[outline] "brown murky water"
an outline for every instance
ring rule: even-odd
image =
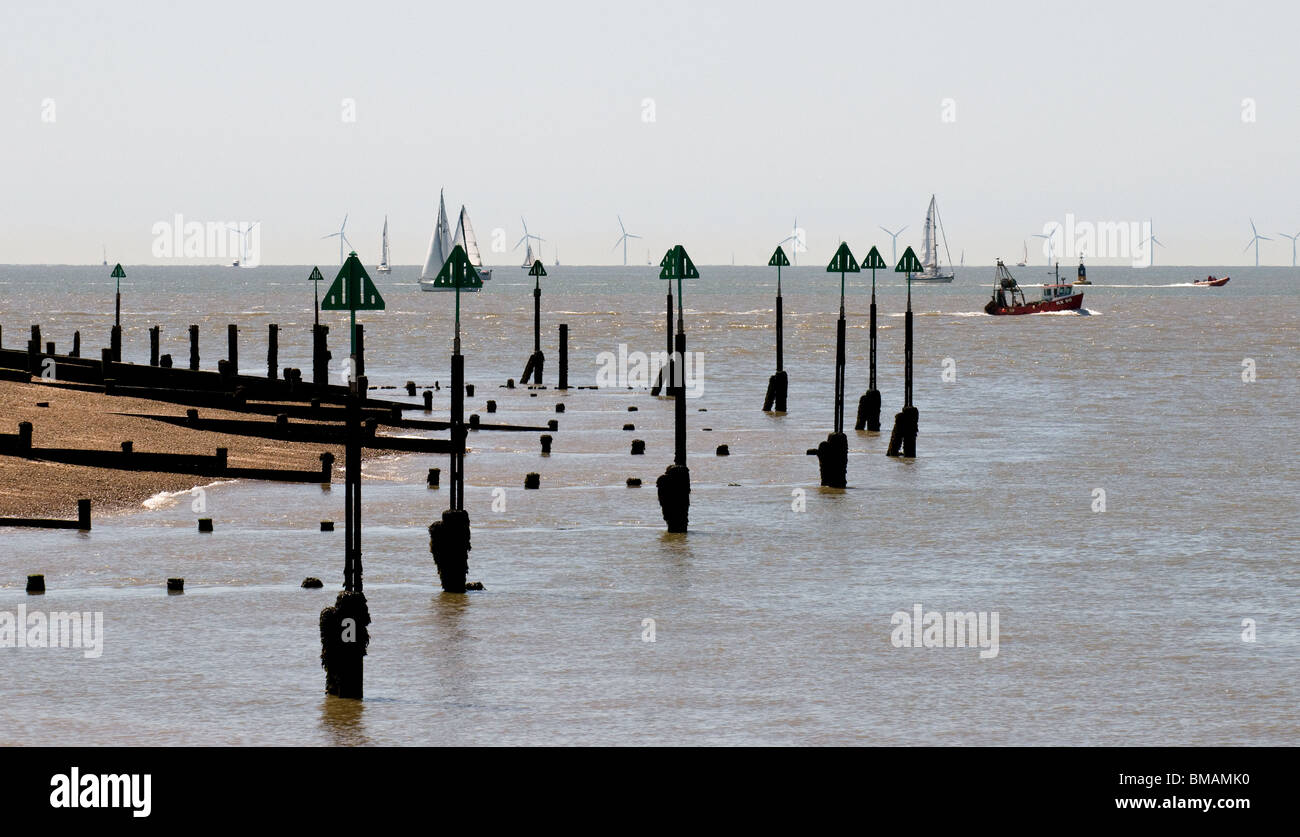
[[[471,435],[466,502],[474,526],[471,573],[488,591],[457,597],[439,592],[425,528],[447,502],[422,479],[443,457],[405,455],[366,463],[364,553],[373,625],[364,704],[324,698],[316,616],[341,583],[343,489],[236,482],[205,489],[214,534],[195,532],[195,496],[157,497],[137,513],[97,519],[91,533],[0,530],[0,609],[103,612],[103,656],[87,659],[79,649],[0,648],[0,744],[854,743],[877,744],[1285,744],[1297,741],[1300,578],[1299,404],[1300,274],[1288,269],[1235,269],[1224,289],[1187,287],[1210,268],[1092,269],[1082,314],[995,318],[980,314],[993,271],[969,269],[950,287],[914,287],[919,458],[888,460],[885,435],[850,432],[849,490],[819,490],[816,460],[804,454],[830,431],[837,279],[814,267],[784,271],[789,415],[759,411],[773,362],[771,269],[705,266],[685,291],[689,347],[704,359],[698,398],[690,399],[691,533],[665,535],[652,481],[672,459],[671,402],[627,389],[507,391],[496,386],[520,374],[531,347],[531,280],[501,267],[485,292],[463,300],[471,411],[496,398],[501,422],[560,423],[552,457],[541,457],[536,433]],[[187,358],[186,325],[201,323],[205,368],[224,355],[226,322],[242,325],[241,367],[262,371],[266,322],[281,324],[281,364],[308,367],[311,292],[304,268],[129,268],[124,293],[127,359],[147,359],[147,327],[163,324],[164,352]],[[570,324],[571,385],[595,385],[600,352],[660,350],[665,286],[650,268],[555,268],[543,282],[547,384],[555,384],[555,324]],[[447,382],[452,299],[417,290],[414,267],[378,279],[389,310],[364,315],[371,384]],[[0,267],[4,346],[21,345],[32,321],[63,346],[80,327],[88,351],[107,341],[113,290],[100,268]],[[977,648],[894,648],[890,617],[919,603],[927,610],[998,613],[998,655],[983,660]],[[901,400],[902,284],[881,274],[880,373],[886,432]],[[848,421],[866,382],[868,277],[850,278]],[[49,594],[25,596],[26,573],[45,572]],[[344,355],[344,319],[332,316],[335,355]],[[186,594],[167,596],[163,579],[184,575]],[[298,589],[307,574],[326,579],[325,590]],[[522,490],[526,472],[541,473],[541,491]],[[627,454],[633,437],[647,441],[646,457]],[[318,532],[323,518],[341,521],[337,533]],[[1036,268],[1016,271],[1023,283],[1041,280]]]

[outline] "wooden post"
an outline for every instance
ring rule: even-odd
[[[192,323],[189,327],[189,342],[190,346],[189,369],[193,371],[198,371],[200,362],[199,345],[199,326]]]
[[[278,324],[268,324],[268,344],[267,367],[268,371],[267,376],[270,379],[276,379],[278,374]]]
[[[562,390],[568,390],[568,328],[567,324],[559,324],[559,377],[558,388]]]
[[[79,330],[74,331],[73,340],[73,348],[70,356],[75,357],[80,357],[80,333]]]
[[[228,324],[228,355],[227,360],[231,377],[238,375],[238,329],[237,324]]]
[[[159,366],[160,341],[160,326],[155,326],[149,328],[150,342],[150,366]]]
[[[354,374],[356,378],[364,377],[365,373],[364,354],[364,328],[363,324],[357,323],[355,326],[355,367]],[[360,394],[361,399],[364,401],[367,392],[363,389]]]
[[[313,384],[320,386],[328,384],[329,371],[328,366],[331,355],[327,348],[328,326],[317,324],[313,326]]]

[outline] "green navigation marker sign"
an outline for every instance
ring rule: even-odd
[[[850,250],[846,242],[842,242],[832,259],[826,268],[827,272],[860,272],[860,268],[856,260]]]
[[[861,264],[862,269],[876,270],[877,269],[887,269],[888,265],[876,247],[874,245]]]
[[[895,272],[906,273],[918,273],[923,271],[923,266],[909,245],[895,268]]]
[[[434,280],[432,286],[440,288],[483,288],[483,283],[481,277],[468,258],[463,246],[458,244],[453,249]]]
[[[384,310],[386,304],[354,251],[349,255],[334,281],[326,292],[321,308],[325,310]]]
[[[772,256],[768,263],[768,266],[776,266],[778,267],[789,266],[790,263],[787,258],[782,247],[778,246]]]
[[[126,273],[119,262],[114,268],[111,274],[111,278],[124,278]]]
[[[528,273],[529,276],[537,277],[546,276],[547,274],[541,261],[539,260],[535,260]]]
[[[699,273],[683,246],[679,244],[670,249],[661,262],[661,271],[659,275],[659,279],[676,280],[699,278]]]
[[[309,281],[322,281],[324,278],[319,269],[319,267],[314,267],[309,277]]]

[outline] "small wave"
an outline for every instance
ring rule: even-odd
[[[193,496],[196,489],[207,489],[236,482],[235,480],[220,480],[201,486],[197,486],[178,491],[157,493],[142,502],[143,507],[150,510],[160,510],[173,507],[179,503],[183,497]]]

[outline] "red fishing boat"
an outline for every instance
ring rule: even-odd
[[[1028,314],[1081,309],[1083,292],[1075,290],[1072,284],[1059,282],[1059,264],[1057,270],[1057,283],[1042,285],[1042,299],[1028,302],[1022,289],[999,258],[996,267],[995,285],[992,299],[985,306],[985,312],[991,315],[1005,315]]]
[[[1217,278],[1211,275],[1204,280],[1197,280],[1193,282],[1194,285],[1199,286],[1217,287],[1225,285],[1230,279],[1230,277]]]

